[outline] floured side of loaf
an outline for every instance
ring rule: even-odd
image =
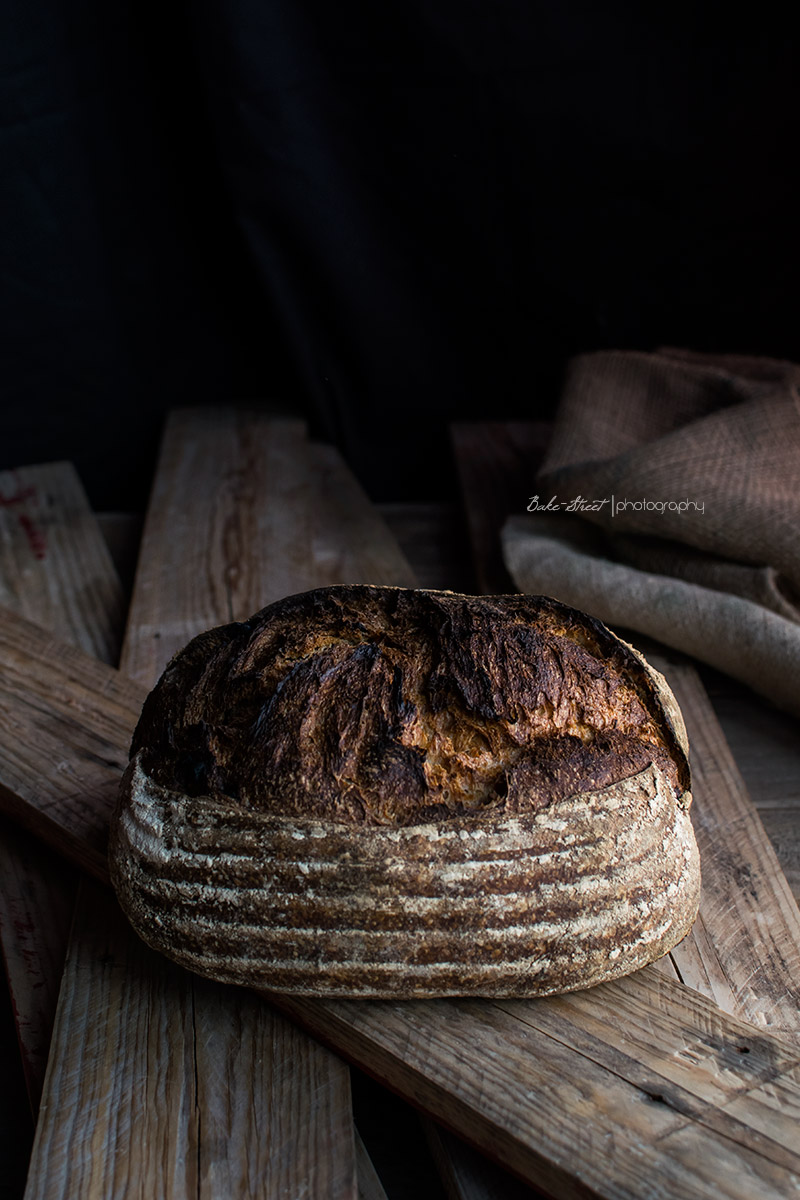
[[[114,882],[127,915],[144,940],[188,968],[222,981],[310,995],[413,998],[449,995],[534,996],[583,988],[637,969],[667,953],[691,928],[699,901],[699,862],[688,813],[656,765],[611,788],[564,798],[544,812],[518,818],[479,819],[386,829],[246,813],[207,797],[189,797],[161,788],[144,774],[138,757],[129,768],[126,804],[115,829]]]

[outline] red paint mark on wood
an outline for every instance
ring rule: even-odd
[[[25,534],[32,553],[37,560],[44,560],[46,556],[46,541],[45,534],[28,514],[22,513],[18,515],[19,523]],[[31,485],[26,487],[18,487],[16,491],[7,496],[0,489],[0,508],[12,508],[36,497],[36,487]]]
[[[10,507],[23,502],[34,497],[36,493],[35,486],[29,486],[25,488],[21,488],[10,496],[5,496],[0,490],[0,507]]]
[[[33,520],[27,514],[20,514],[19,519],[19,523],[26,535],[30,548],[36,559],[40,560],[44,560],[46,556],[46,539],[43,531],[37,527]]]

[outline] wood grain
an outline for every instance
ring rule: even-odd
[[[109,663],[116,661],[122,631],[123,605],[121,587],[106,546],[98,530],[76,472],[70,463],[56,463],[0,473],[0,603],[38,623],[68,642]],[[77,883],[76,875],[63,864],[5,822],[0,832],[0,935],[29,1099],[34,1114],[38,1108]]]
[[[96,885],[84,885],[76,916],[81,938],[73,938],[67,962],[25,1200],[81,1197],[94,1200],[123,1195],[131,1200],[214,1197],[353,1196],[352,1160],[338,1150],[352,1135],[347,1075],[314,1070],[322,1061],[301,1054],[306,1037],[252,995],[237,1012],[239,1021],[219,1045],[220,1022],[208,1018],[220,1000],[215,988],[207,999],[200,984],[131,937],[120,911]],[[298,1190],[297,1162],[309,1166],[304,1190]],[[239,1085],[231,1093],[225,1086],[232,1071]],[[258,1021],[248,1020],[250,1009],[266,1016]],[[298,1087],[298,1069],[309,1072]],[[135,1062],[140,1070],[124,1069]]]
[[[654,665],[665,673],[683,712],[690,740],[694,795],[693,822],[701,856],[703,883],[700,916],[691,936],[674,949],[672,956],[684,981],[712,996],[722,1008],[759,1026],[800,1036],[800,913],[772,846],[746,788],[696,670],[656,658]]]
[[[800,901],[800,742],[797,719],[764,702],[748,689],[708,668],[702,668],[701,674],[727,742],[733,749],[737,766],[776,852],[782,869],[796,900]]]
[[[800,1165],[791,1118],[798,1105],[798,1051],[783,1040],[732,1018],[703,996],[648,969],[619,982],[586,992],[513,1005],[452,1001],[405,1003],[271,999],[324,1041],[533,1184],[566,1196],[649,1197],[767,1197],[792,1195]],[[108,677],[104,691],[114,693],[115,672],[94,667]],[[104,812],[98,807],[94,824],[102,823]],[[55,805],[52,820],[59,821],[62,810]]]
[[[64,462],[0,472],[0,605],[25,616],[107,663],[117,661],[124,617],[123,592],[105,543],[98,531],[76,472],[71,464]]]
[[[108,877],[106,857],[108,823],[128,755],[130,740],[147,691],[74,646],[69,646],[31,622],[7,610],[0,610],[0,721],[7,734],[0,743],[0,806],[9,816],[82,869],[103,881]]]
[[[194,1086],[194,1062],[188,977],[126,934],[124,917],[106,893],[87,883],[82,888],[75,921],[82,935],[72,940],[62,985],[50,1059],[29,1172],[26,1200],[83,1197],[92,1200],[117,1195],[136,1197],[195,1197],[199,1195],[197,1151],[199,1117]],[[136,1080],[116,1066],[127,1057],[142,1053],[162,1064],[169,1045],[174,1058],[172,1070],[142,1070]],[[187,1002],[180,1004],[160,1003],[163,998],[184,988]],[[137,1149],[132,1161],[114,1148],[129,1147],[132,1135]],[[115,1026],[115,1037],[108,1038],[109,1026]]]
[[[408,1003],[279,999],[280,1007],[378,1078],[385,1081],[531,1184],[560,1196],[616,1196],[644,1200],[678,1197],[778,1197],[796,1193],[800,1157],[792,1124],[800,1088],[800,1066],[796,1049],[721,1012],[705,998],[649,969],[625,980],[571,996],[524,1002],[439,1001]],[[777,1108],[775,1093],[781,1094],[783,1118],[770,1130]]]
[[[279,1197],[288,1196],[351,1197],[355,1194],[356,1166],[349,1071],[342,1062],[255,995],[219,986],[209,981],[191,979],[198,1109],[202,1115],[202,1134],[199,1145],[201,1175],[206,1185],[203,1194],[212,1197]]]
[[[0,935],[28,1098],[33,1114],[37,1113],[42,1089],[77,888],[77,874],[68,864],[29,835],[2,819],[0,830]]]
[[[168,416],[141,542],[140,564],[134,584],[128,622],[135,621],[135,636],[127,637],[121,665],[128,676],[152,687],[169,658],[197,632],[234,619],[234,614],[251,605],[251,612],[290,592],[312,586],[302,554],[309,540],[307,499],[309,486],[303,423],[291,420],[271,421],[258,415],[227,409],[177,409]],[[261,565],[268,553],[271,569],[268,580],[261,578]]]
[[[246,617],[282,595],[332,583],[365,582],[415,586],[416,578],[387,527],[333,447],[304,443],[302,425],[265,420],[257,414],[215,410],[186,410],[171,414],[165,435],[144,534],[122,661],[125,672],[150,686],[168,657],[191,636],[212,625]],[[183,569],[175,579],[173,546],[177,530],[180,534]],[[251,547],[245,561],[240,550]]]

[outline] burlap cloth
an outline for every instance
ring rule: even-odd
[[[731,356],[713,357],[669,349],[654,354],[607,352],[578,357],[569,367],[552,442],[536,483],[537,503],[551,509],[510,518],[503,530],[504,558],[512,577],[521,591],[551,595],[599,617],[609,625],[642,632],[734,676],[793,713],[800,714],[800,367],[789,362]]]

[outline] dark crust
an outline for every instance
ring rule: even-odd
[[[326,588],[285,598],[245,622],[214,629],[196,638],[172,660],[145,705],[133,739],[132,754],[142,749],[144,769],[162,786],[188,795],[226,795],[245,809],[356,824],[409,825],[479,814],[516,815],[540,809],[568,795],[605,788],[657,762],[679,795],[689,790],[688,763],[648,666],[600,622],[551,598],[527,596],[473,597],[444,592],[356,585]]]

